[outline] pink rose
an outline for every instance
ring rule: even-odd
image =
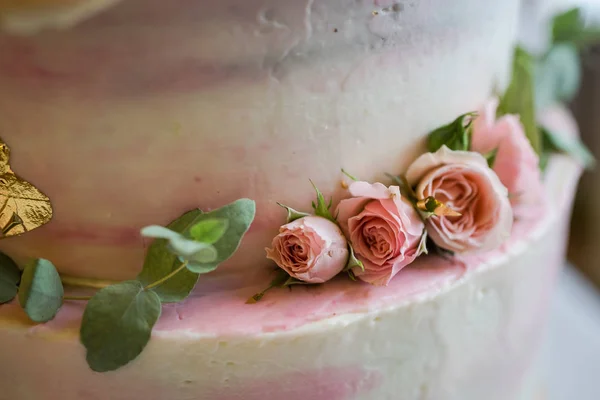
[[[404,267],[414,261],[418,254],[419,246],[424,229],[424,224],[410,202],[402,197],[397,186],[387,187],[380,183],[354,182],[349,186],[349,191],[352,197],[341,201],[337,209],[338,217],[342,230],[350,240],[354,249],[356,257],[364,264],[364,272],[359,268],[353,268],[354,274],[362,280],[377,285],[386,285]]]
[[[344,269],[347,263],[349,255],[347,241],[337,225],[325,218],[314,216],[307,216],[294,221],[280,227],[280,233],[272,240],[272,249],[266,248],[267,257],[275,262],[292,277],[310,283],[322,283],[328,281]]]
[[[515,216],[523,218],[534,214],[531,209],[536,207],[543,206],[545,200],[538,158],[527,137],[517,115],[505,115],[496,121],[496,111],[498,104],[498,100],[494,98],[487,103],[473,124],[473,128],[471,150],[484,154],[497,150],[496,156],[493,168],[503,184],[507,187]]]
[[[453,151],[444,146],[435,153],[427,153],[419,157],[407,170],[407,180],[412,187],[416,187],[415,191],[418,199],[424,199],[431,196],[455,211],[461,213],[461,216],[432,216],[426,220],[428,234],[436,244],[442,248],[459,253],[471,251],[484,251],[494,249],[507,239],[511,232],[513,217],[507,190],[500,181],[497,175],[489,168],[486,160],[479,153],[460,151]]]

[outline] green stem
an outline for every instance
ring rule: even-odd
[[[63,299],[66,300],[77,300],[86,301],[91,299],[93,297],[91,296],[63,296]]]
[[[109,286],[119,282],[116,281],[102,280],[87,278],[67,276],[68,275],[61,275],[61,280],[64,286],[88,287],[89,288],[100,289]]]
[[[148,285],[144,287],[144,290],[148,290],[156,287],[162,284],[180,272],[187,267],[187,261],[184,261],[181,266],[176,269],[169,274],[155,282]]]

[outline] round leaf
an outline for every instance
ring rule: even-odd
[[[98,372],[104,372],[118,369],[136,358],[142,351],[150,339],[152,329],[161,314],[161,303],[157,294],[151,290],[143,290],[142,284],[138,281],[125,281],[105,288],[96,293],[88,303],[83,315],[80,333],[80,338],[87,351],[86,359],[91,369]]]
[[[187,239],[183,235],[177,238],[171,239],[168,248],[176,255],[185,260],[191,260],[203,262],[213,262],[217,257],[217,251],[212,245]]]
[[[142,228],[140,232],[143,237],[157,238],[166,239],[170,239],[178,237],[180,234],[168,228],[157,225],[146,226],[146,227]]]
[[[238,199],[232,203],[208,213],[204,213],[200,210],[191,210],[167,226],[170,230],[181,233],[184,237],[191,239],[190,229],[201,221],[212,219],[228,219],[229,226],[225,235],[214,244],[218,257],[211,264],[217,265],[229,258],[237,249],[243,237],[247,231],[255,216],[255,202],[249,199]],[[168,250],[169,241],[162,239],[157,239],[150,246],[141,272],[137,278],[145,285],[151,284],[163,278],[182,265],[177,256]],[[159,296],[162,302],[179,302],[187,297],[195,285],[199,275],[187,268],[154,289]]]
[[[212,219],[207,219],[199,222],[190,228],[190,233],[193,239],[202,243],[213,244],[223,237],[227,230],[230,222],[226,219],[220,219],[214,218]]]
[[[12,259],[3,253],[0,253],[0,304],[11,301],[16,295],[18,290],[18,286],[21,278],[21,271]]]
[[[195,262],[191,261],[193,262],[188,262],[186,266],[187,266],[188,270],[192,271],[192,272],[200,274],[205,274],[214,271],[218,266],[218,264]]]
[[[36,259],[26,265],[21,278],[21,283],[18,292],[18,296],[20,304],[31,320],[35,322],[46,322],[54,318],[54,317],[62,305],[64,292],[60,277],[55,267],[50,261],[43,259]]]

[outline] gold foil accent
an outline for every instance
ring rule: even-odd
[[[6,144],[0,139],[0,238],[8,237],[22,234],[37,228],[49,222],[52,218],[53,212],[50,199],[30,183],[18,177],[11,169],[9,162],[10,154],[10,150]]]

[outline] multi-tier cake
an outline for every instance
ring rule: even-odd
[[[523,71],[517,43],[521,1],[446,0],[223,0],[0,1],[0,107],[2,231],[0,266],[0,297],[15,290],[0,308],[0,399],[313,400],[481,400],[534,399],[536,385],[531,370],[556,273],[563,261],[571,202],[582,164],[574,157],[544,152],[549,137],[554,150],[575,149],[577,129],[567,111],[555,103],[534,115],[526,86],[532,81]]]

